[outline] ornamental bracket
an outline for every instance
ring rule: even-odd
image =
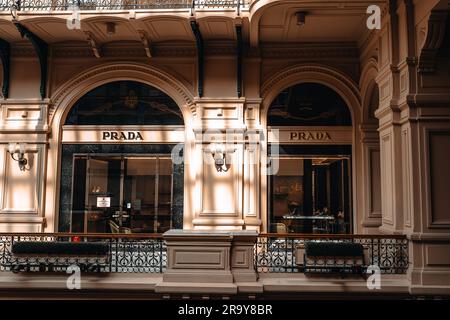
[[[236,48],[237,52],[237,95],[239,99],[242,95],[242,26],[237,24],[236,28],[236,32],[237,44]]]
[[[22,37],[22,38],[26,37],[30,41],[34,48],[37,54],[39,59],[41,76],[40,83],[40,91],[41,99],[44,100],[46,96],[47,78],[48,53],[48,44],[17,21],[13,21],[15,25]]]
[[[198,24],[195,20],[191,20],[190,23],[196,42],[197,52],[197,61],[198,83],[198,96],[201,97],[203,96],[204,84],[204,47],[203,40]]]
[[[92,51],[94,56],[97,58],[101,58],[101,50],[96,41],[92,33],[88,31],[84,31],[84,32],[87,37],[87,41],[89,46]]]
[[[8,42],[2,39],[0,39],[0,58],[2,65],[3,74],[3,78],[2,91],[3,99],[7,99],[9,95],[10,73],[10,55],[11,51],[10,46]]]
[[[143,30],[138,30],[139,36],[144,47],[146,55],[148,58],[152,58],[152,54],[150,44],[149,38],[147,33]]]

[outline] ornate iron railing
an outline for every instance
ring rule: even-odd
[[[0,271],[13,271],[12,268],[19,265],[24,266],[26,271],[41,271],[36,266],[43,265],[47,265],[55,266],[52,271],[64,271],[67,266],[74,264],[93,264],[102,266],[98,271],[102,272],[123,273],[161,273],[165,270],[167,263],[167,250],[161,235],[157,234],[140,235],[136,234],[60,234],[0,234]],[[77,240],[78,241],[95,242],[107,244],[109,248],[109,254],[106,260],[106,264],[101,260],[105,257],[93,257],[55,256],[15,255],[12,251],[13,242],[65,242]]]
[[[288,234],[261,234],[258,239],[254,249],[254,261],[255,267],[258,273],[291,273],[304,271],[303,259],[304,245],[306,241],[348,242],[362,244],[365,250],[366,256],[365,267],[372,265],[380,267],[381,273],[388,274],[405,274],[409,264],[408,245],[408,241],[405,236],[397,235],[328,235],[322,234],[318,235]]]
[[[14,7],[18,11],[59,11],[74,10],[74,8],[79,8],[79,10],[134,10],[157,9],[187,9],[191,8],[198,9],[225,8],[223,9],[238,9],[247,7],[251,0],[0,0],[0,10],[9,10]]]

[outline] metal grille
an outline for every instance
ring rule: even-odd
[[[97,271],[101,272],[122,273],[161,273],[165,270],[167,263],[167,250],[161,235],[149,235],[145,236],[127,235],[84,235],[52,234],[46,235],[42,234],[22,235],[8,234],[10,235],[0,235],[0,271],[12,271],[20,265],[24,271],[43,271],[39,268],[46,268],[47,271],[62,272],[66,270],[68,266],[75,264],[81,266],[101,266]],[[28,241],[39,242],[55,242],[70,241],[76,236],[80,241],[99,242],[106,243],[109,248],[109,255],[106,257],[90,257],[66,255],[62,256],[28,255],[14,255],[11,249],[14,242],[19,241],[24,242]]]
[[[365,267],[372,265],[378,266],[383,274],[405,274],[409,264],[408,247],[408,240],[402,236],[388,236],[352,235],[345,236],[339,235],[322,235],[318,236],[304,235],[294,235],[266,234],[259,237],[254,249],[254,261],[257,272],[262,273],[272,272],[277,273],[303,272],[303,266],[302,262],[297,260],[303,257],[302,250],[306,241],[349,242],[362,244],[367,252],[368,261],[365,261]],[[320,260],[316,262],[320,265]]]

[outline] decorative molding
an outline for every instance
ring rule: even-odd
[[[69,47],[58,47],[58,46],[52,48],[52,57],[55,58],[81,58],[92,57],[92,51],[90,48],[86,47],[77,47],[73,46]]]
[[[187,88],[170,76],[161,71],[152,68],[148,66],[134,63],[113,63],[96,67],[85,72],[74,79],[57,91],[51,100],[52,102],[49,108],[48,114],[50,119],[49,123],[52,123],[55,112],[57,108],[65,97],[76,89],[82,82],[101,74],[112,72],[127,72],[131,71],[143,74],[147,77],[154,77],[165,83],[174,89],[185,104],[194,117],[196,114],[196,106],[193,98],[189,93]]]
[[[261,88],[261,96],[263,99],[272,91],[273,87],[281,81],[291,76],[308,72],[323,74],[334,78],[344,84],[348,88],[350,89],[353,94],[358,100],[359,104],[361,101],[358,87],[346,76],[339,71],[326,66],[314,65],[298,65],[296,66],[290,67],[279,72],[268,80],[264,82]]]
[[[355,43],[339,43],[328,45],[319,44],[321,45],[305,43],[300,46],[286,46],[281,44],[276,46],[271,45],[269,46],[261,46],[261,56],[264,58],[276,58],[285,59],[290,58],[301,59],[324,58],[352,58],[358,60],[358,49]]]
[[[436,59],[440,48],[443,43],[446,27],[446,20],[448,15],[448,11],[432,11],[427,25],[426,36],[424,44],[420,52],[418,71],[420,73],[432,73],[435,71],[436,63]]]
[[[12,59],[17,58],[35,58],[35,51],[31,45],[17,45],[13,44],[11,47],[11,57]]]
[[[2,64],[3,76],[2,93],[3,99],[7,99],[9,95],[10,73],[10,61],[11,51],[10,44],[6,41],[2,39],[0,39],[0,59]]]
[[[146,52],[142,50],[143,48],[141,43],[129,41],[131,42],[125,42],[103,45],[101,49],[102,56],[106,58],[110,57],[131,58],[129,57],[143,58],[147,57]],[[152,57],[195,57],[196,53],[195,47],[190,45],[182,44],[172,45],[174,44],[162,44],[160,45],[151,47],[151,53]],[[74,45],[70,46],[52,46],[52,57],[57,58],[92,58],[92,50],[84,45]],[[13,46],[13,56],[19,56],[27,54],[24,50],[17,50]],[[32,56],[33,53],[30,51]]]
[[[210,41],[206,44],[204,44],[204,51],[206,55],[211,56],[215,55],[216,56],[220,55],[221,56],[236,56],[236,53],[238,49],[235,41]]]
[[[38,56],[40,64],[41,79],[40,88],[40,94],[43,101],[46,97],[47,77],[48,53],[48,47],[47,43],[34,34],[21,24],[17,21],[13,21],[15,25],[22,37],[26,37],[30,41],[34,48]]]

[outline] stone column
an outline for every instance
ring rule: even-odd
[[[215,231],[181,230],[173,229],[163,234],[167,247],[167,268],[163,275],[163,281],[156,286],[156,292],[174,294],[178,293],[217,294],[236,294],[241,291],[251,293],[261,292],[262,287],[256,285],[257,278],[253,262],[253,250],[257,235],[257,231]]]
[[[379,120],[380,148],[380,158],[382,201],[382,225],[379,231],[390,234],[401,234],[403,230],[403,197],[401,131],[401,110],[404,106],[402,102],[400,83],[399,79],[401,71],[400,57],[399,28],[398,8],[396,0],[391,0],[389,3],[389,8],[387,16],[384,20],[380,34],[379,73],[376,80],[380,89],[380,103],[375,115]]]
[[[409,264],[408,277],[410,281],[410,292],[415,295],[440,294],[450,294],[450,204],[449,190],[450,172],[448,162],[450,150],[450,77],[447,51],[440,49],[450,41],[449,26],[449,5],[446,10],[431,10],[433,8],[415,7],[412,0],[404,0],[390,7],[388,29],[391,34],[406,30],[405,36],[399,38],[391,37],[391,59],[385,59],[385,49],[381,49],[381,62],[383,66],[377,79],[380,87],[380,106],[376,114],[380,121],[383,221],[382,232],[400,232],[407,235],[409,240]],[[382,39],[389,31],[381,31],[382,43],[389,43]],[[389,66],[385,60],[392,62]]]

